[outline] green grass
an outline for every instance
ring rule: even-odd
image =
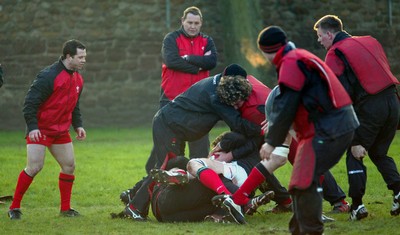
[[[262,213],[274,205],[266,205],[258,209],[261,213],[247,218],[248,224],[244,226],[231,224],[195,223],[158,223],[151,214],[151,222],[142,223],[129,220],[111,220],[109,214],[113,212],[119,212],[124,208],[119,199],[120,192],[130,187],[144,175],[144,165],[152,147],[151,128],[138,128],[136,129],[88,129],[88,138],[83,142],[74,141],[76,160],[76,178],[72,198],[72,206],[81,212],[84,216],[77,218],[62,218],[58,216],[59,210],[59,200],[58,181],[59,167],[51,155],[47,153],[44,168],[36,178],[26,194],[22,203],[23,219],[19,221],[10,221],[6,216],[10,202],[0,205],[0,234],[157,234],[277,234],[288,234],[288,224],[291,214],[272,215]],[[397,229],[400,217],[392,217],[389,213],[392,197],[378,171],[367,157],[365,161],[368,168],[368,177],[367,194],[363,200],[370,213],[369,217],[362,221],[354,222],[348,222],[348,215],[332,215],[337,221],[325,225],[325,234],[399,234]],[[9,195],[13,194],[18,175],[25,166],[26,162],[26,148],[22,132],[10,132],[0,131],[0,195]],[[344,159],[331,171],[346,193],[348,188]],[[289,181],[291,166],[288,164],[275,173],[285,186]],[[399,165],[400,136],[397,136],[390,150],[390,154]],[[211,139],[224,130],[224,126],[212,130]],[[330,211],[330,205],[324,201],[324,211]]]

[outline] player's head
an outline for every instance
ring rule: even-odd
[[[186,19],[189,13],[190,14],[195,15],[200,17],[201,21],[202,19],[202,14],[200,9],[194,6],[193,6],[186,8],[183,13],[182,19]]]
[[[217,87],[217,94],[221,101],[226,104],[235,107],[236,110],[241,107],[246,99],[250,96],[252,88],[248,80],[246,79],[247,73],[243,68],[236,64],[233,64],[226,67],[221,75],[221,79]]]
[[[85,50],[86,48],[84,44],[79,41],[75,39],[72,39],[67,41],[63,44],[62,53],[62,59],[68,58],[67,57],[67,55],[74,57],[77,53],[78,49]]]
[[[193,37],[197,36],[200,32],[202,25],[202,14],[199,8],[195,7],[196,6],[192,6],[184,10],[181,20],[181,23],[184,30],[189,37]]]
[[[314,30],[316,31],[318,39],[317,40],[324,48],[328,50],[332,45],[335,37],[336,37],[336,34],[343,31],[343,26],[342,22],[337,15],[325,15],[325,16],[318,20],[314,25]]]
[[[225,131],[227,132],[224,132],[218,136],[216,138],[211,144],[211,148],[213,148],[219,144],[221,148],[224,152],[229,152],[243,145],[244,145],[247,140],[245,136],[239,133],[229,131]]]
[[[64,65],[68,68],[67,69],[73,70],[77,70],[82,69],[84,65],[86,62],[86,48],[84,44],[79,41],[75,39],[73,39],[65,42],[63,46],[61,59],[64,61]]]
[[[247,77],[247,73],[246,70],[239,65],[237,64],[231,64],[227,66],[226,66],[222,74],[222,76],[234,76],[239,75],[245,78]]]
[[[278,26],[271,26],[264,28],[259,34],[257,41],[259,49],[263,52],[267,54],[271,54],[275,53],[281,48],[287,44],[288,40],[287,41],[287,36],[283,29]]]
[[[338,31],[343,31],[343,24],[341,20],[338,16],[334,15],[325,15],[317,21],[314,25],[313,29],[316,31],[319,29],[321,29],[325,31],[329,31],[333,33],[340,32]]]

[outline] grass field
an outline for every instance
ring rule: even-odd
[[[260,213],[247,218],[248,225],[201,223],[158,223],[151,214],[149,222],[144,223],[118,219],[114,220],[110,219],[110,212],[120,212],[124,207],[119,200],[120,192],[130,187],[144,175],[144,165],[152,146],[151,133],[151,128],[137,128],[133,129],[87,129],[88,138],[83,142],[74,141],[76,160],[76,178],[72,198],[72,206],[80,212],[83,216],[76,218],[63,218],[58,216],[59,210],[59,200],[58,181],[59,167],[48,152],[44,168],[36,178],[22,201],[23,220],[17,221],[10,221],[7,216],[10,201],[0,205],[0,234],[172,234],[278,234],[288,234],[288,224],[291,214],[272,215],[263,213],[274,204],[265,205],[259,209]],[[348,215],[329,215],[337,220],[325,225],[325,234],[400,234],[398,228],[400,217],[392,217],[389,213],[392,201],[391,191],[388,191],[384,182],[377,170],[368,158],[365,161],[368,168],[368,177],[367,194],[364,198],[364,202],[371,215],[364,220],[355,222],[348,222]],[[26,163],[26,148],[22,132],[8,132],[0,131],[0,195],[13,195],[18,175]],[[344,159],[331,171],[346,193],[348,188]],[[400,136],[398,135],[391,147],[390,154],[400,166]],[[289,164],[275,172],[284,185],[288,184],[291,168]],[[214,129],[211,134],[211,139],[227,128],[221,127]],[[329,211],[332,207],[324,201],[324,211]]]

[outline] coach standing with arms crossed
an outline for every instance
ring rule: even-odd
[[[162,50],[162,57],[163,61],[162,68],[161,94],[160,101],[160,108],[172,100],[178,95],[187,90],[190,86],[199,81],[210,76],[209,70],[215,68],[217,61],[217,55],[215,46],[212,38],[200,32],[203,20],[201,10],[193,6],[185,10],[181,19],[181,28],[166,35],[163,41]],[[208,136],[208,134],[199,140],[195,141],[189,143],[190,158],[199,158],[206,157],[210,146]]]

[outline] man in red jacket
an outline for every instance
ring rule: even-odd
[[[26,144],[27,142],[27,163],[26,167],[19,175],[13,201],[9,209],[8,216],[12,219],[20,219],[22,214],[20,208],[21,200],[35,177],[43,167],[44,163],[46,146],[50,152],[61,167],[61,171],[59,175],[59,185],[61,201],[60,216],[72,217],[79,216],[79,213],[70,207],[70,201],[74,177],[75,162],[72,141],[69,133],[69,129],[72,124],[77,135],[77,140],[84,140],[86,137],[86,133],[83,127],[81,115],[79,107],[79,98],[81,94],[83,86],[83,78],[77,71],[82,69],[86,61],[86,48],[82,43],[77,40],[69,40],[63,44],[63,54],[58,61],[41,71],[33,82],[26,96],[23,111],[27,127]]]

